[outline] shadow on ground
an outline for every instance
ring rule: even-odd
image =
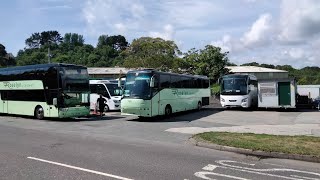
[[[137,119],[133,119],[129,120],[126,121],[145,122],[191,122],[214,114],[222,111],[225,109],[219,108],[203,108],[203,109],[199,111],[197,110],[186,111],[172,114],[170,117],[162,116],[158,116],[149,118],[145,118],[141,117]]]
[[[0,116],[7,117],[22,118],[30,120],[41,121],[59,122],[84,122],[89,121],[87,122],[94,121],[105,121],[119,119],[124,118],[120,116],[108,116],[107,114],[101,117],[99,116],[91,115],[86,117],[74,118],[45,118],[41,120],[37,119],[33,118],[35,117],[29,116],[16,115],[8,114],[0,114]]]
[[[260,108],[252,109],[237,107],[233,107],[235,108],[226,108],[223,110],[228,111],[236,111],[253,112],[258,111],[275,112],[319,112],[318,110],[314,109],[297,108]]]

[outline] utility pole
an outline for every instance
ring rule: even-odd
[[[50,49],[50,45],[48,48],[48,63],[51,63],[50,56],[51,58]]]

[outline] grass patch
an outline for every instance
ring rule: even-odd
[[[264,134],[242,133],[215,132],[208,132],[204,133],[198,134],[193,137],[197,140],[208,142],[220,145],[247,149],[264,151],[269,152],[278,152],[292,154],[307,155],[311,155],[315,156],[320,157],[320,138],[316,137],[306,136],[291,136],[269,135]]]

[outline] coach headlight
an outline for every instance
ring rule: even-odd
[[[248,100],[248,98],[244,98],[246,99],[242,99],[242,102],[247,102]]]
[[[222,102],[226,102],[225,101],[222,97],[221,100]]]
[[[114,103],[119,103],[121,101],[117,100],[113,100]]]

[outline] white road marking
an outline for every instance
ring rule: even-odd
[[[56,162],[46,160],[33,157],[28,157],[26,158],[38,161],[47,163],[56,165],[69,168],[78,170],[91,173],[104,176],[113,178],[121,180],[134,180],[132,179],[131,179],[115,175],[105,173],[97,171],[87,169],[74,166],[69,165]]]
[[[238,163],[243,164],[243,163],[235,161],[223,160],[219,160],[221,161],[215,161],[219,164],[226,167],[229,167],[248,170],[252,171],[261,172],[291,172],[300,173],[304,174],[317,176],[320,177],[320,175],[319,173],[304,171],[292,169],[279,168],[263,169],[259,169],[244,167],[231,165],[226,163]]]
[[[263,163],[265,164],[272,165],[272,166],[285,167],[285,166],[277,164],[269,163]]]
[[[293,177],[304,179],[309,180],[319,180],[319,178],[313,178],[300,176],[294,175],[290,175]]]
[[[233,176],[222,174],[210,172],[196,172],[194,175],[197,177],[208,180],[216,180],[211,178],[210,178],[205,175],[212,175],[216,176],[225,177],[233,179],[244,180],[249,180],[244,178]]]
[[[242,169],[229,167],[219,166],[217,166],[221,168],[234,170],[239,171],[250,173],[261,175],[267,176],[280,178],[294,180],[301,180],[301,178],[297,178],[289,177],[278,175],[265,173],[256,171],[253,171]]]
[[[208,164],[208,165],[201,169],[208,171],[212,171],[216,168],[218,167],[216,165]]]

